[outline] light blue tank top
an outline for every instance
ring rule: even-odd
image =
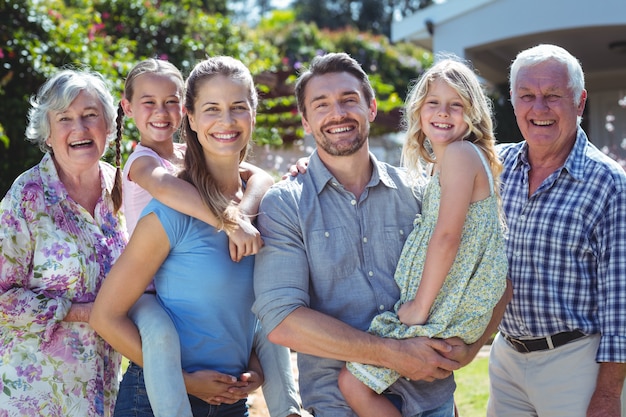
[[[171,209],[153,199],[144,210],[143,215],[153,212],[157,215],[167,234],[170,245],[170,253],[156,274],[154,280],[159,301],[172,319],[179,334],[183,369],[190,372],[202,369],[210,369],[236,376],[247,369],[252,346],[256,320],[250,309],[254,299],[252,279],[254,262],[254,256],[244,257],[238,264],[230,259],[227,235],[201,221]]]

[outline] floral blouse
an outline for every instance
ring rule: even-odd
[[[96,206],[95,217],[71,199],[60,181],[51,156],[47,153],[39,164],[18,177],[0,205],[0,416],[69,416],[84,417],[112,415],[117,391],[121,357],[86,323],[62,321],[73,303],[88,303],[93,302],[104,278],[125,246],[127,239],[122,214],[114,215],[110,194],[116,170],[107,163],[100,162],[102,195]]]

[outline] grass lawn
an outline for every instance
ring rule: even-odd
[[[470,364],[455,372],[455,377],[457,384],[457,388],[455,394],[455,401],[461,417],[485,417],[489,386],[488,375],[488,357],[480,357],[471,362]]]

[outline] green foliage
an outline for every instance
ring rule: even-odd
[[[485,416],[489,393],[488,357],[484,356],[475,358],[471,363],[457,371],[454,372],[457,388],[454,395],[459,414],[463,417],[483,417]]]
[[[232,24],[228,18],[220,14],[206,14],[203,9],[203,1],[197,0],[148,2],[141,0],[95,0],[96,6],[102,16],[102,33],[115,33],[118,39],[132,39],[134,43],[134,55],[139,59],[154,57],[169,60],[180,68],[183,74],[187,74],[197,62],[207,56],[224,55],[232,55],[251,65],[262,68],[273,52],[270,44],[264,41],[250,42],[245,27]]]
[[[186,76],[196,63],[207,56],[230,55],[238,58],[250,68],[260,93],[260,100],[254,139],[257,143],[278,146],[303,138],[303,134],[292,88],[298,73],[315,55],[332,51],[346,51],[356,58],[370,74],[377,96],[379,111],[374,134],[397,130],[400,111],[408,82],[417,76],[432,60],[430,55],[408,44],[391,45],[385,37],[365,34],[352,29],[336,31],[320,30],[317,25],[296,20],[296,15],[290,11],[275,11],[253,29],[243,24],[235,24],[227,15],[226,1],[185,0],[0,0],[0,110],[0,194],[4,194],[15,177],[38,162],[42,156],[37,148],[23,140],[29,98],[49,76],[63,66],[88,67],[99,72],[109,81],[114,96],[121,97],[125,75],[137,61],[150,57],[169,59]],[[123,152],[126,156],[138,139],[136,130],[127,119],[124,134]],[[104,159],[112,159],[109,151]]]
[[[257,32],[266,37],[274,39],[274,46],[278,48],[281,59],[280,70],[290,75],[284,77],[286,90],[293,86],[297,73],[308,64],[313,57],[328,52],[345,51],[357,60],[368,74],[376,94],[379,112],[376,123],[372,124],[372,135],[399,131],[400,113],[410,82],[418,77],[432,62],[432,54],[410,43],[400,43],[392,46],[386,36],[365,33],[350,28],[336,31],[320,30],[315,24],[296,21],[294,12],[273,12],[270,18],[263,20],[257,28]],[[285,121],[292,121],[289,114],[290,109],[285,108],[283,115]],[[296,138],[303,134],[296,131]]]
[[[97,29],[100,19],[88,0],[67,2],[53,0],[43,1],[0,0],[0,15],[4,16],[0,24],[0,57],[2,64],[0,71],[0,93],[1,99],[0,124],[4,131],[0,155],[6,155],[0,159],[0,168],[2,172],[0,187],[3,195],[12,180],[25,169],[37,163],[41,157],[39,149],[23,141],[23,133],[27,122],[26,116],[29,105],[29,98],[46,79],[59,68],[68,66],[81,67],[87,66],[103,74],[108,80],[119,81],[119,74],[116,68],[120,63],[133,61],[133,56],[125,46],[127,42],[123,40],[118,42],[107,36],[98,36]],[[120,83],[111,82],[112,89]]]
[[[210,55],[233,55],[248,65],[253,73],[264,71],[271,67],[276,52],[269,41],[249,38],[246,27],[231,24],[227,17],[219,14],[209,15],[204,12],[206,4],[200,0],[166,1],[126,0],[0,0],[0,15],[4,16],[0,24],[0,57],[2,64],[0,71],[0,126],[5,130],[0,130],[0,191],[4,194],[15,177],[38,162],[41,156],[38,149],[22,140],[29,105],[28,99],[50,75],[63,66],[88,67],[101,73],[110,83],[113,94],[119,98],[123,88],[124,77],[135,63],[147,57],[158,57],[170,60],[186,75],[196,62]],[[124,132],[128,142],[138,140],[137,133],[128,123]],[[124,149],[131,149],[126,143]],[[105,158],[111,159],[108,152]]]
[[[414,13],[418,10],[433,4],[433,0],[294,0],[293,4],[298,20],[314,23],[319,27],[333,30],[337,30],[350,27],[365,32],[390,36],[391,24],[395,16],[406,16]]]

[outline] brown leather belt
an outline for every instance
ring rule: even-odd
[[[542,338],[526,339],[516,339],[504,334],[503,336],[511,345],[516,350],[521,353],[525,353],[553,349],[562,346],[577,339],[584,337],[586,335],[578,330],[568,332],[564,332]]]

